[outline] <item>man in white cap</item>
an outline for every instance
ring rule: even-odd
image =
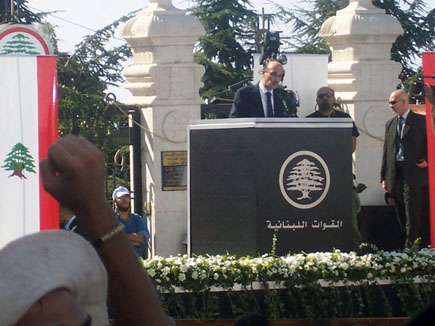
[[[9,244],[0,251],[0,304],[1,308],[0,319],[0,325],[49,325],[62,321],[64,325],[86,325],[91,319],[93,325],[108,325],[106,302],[107,282],[107,273],[96,252],[88,242],[72,232],[66,232],[60,231],[44,231],[23,237]]]
[[[0,250],[0,325],[8,326],[53,325],[107,326],[106,291],[107,284],[112,313],[116,325],[171,326],[160,304],[152,283],[139,262],[120,224],[106,200],[104,189],[104,163],[102,153],[90,143],[73,135],[60,139],[49,147],[48,158],[40,163],[40,167],[43,186],[59,203],[71,209],[77,217],[79,223],[88,236],[90,243],[72,232],[58,231],[45,231],[20,238]]]
[[[123,186],[118,186],[113,192],[112,196],[115,213],[120,223],[124,224],[124,231],[127,235],[127,237],[130,241],[135,251],[139,257],[143,257],[144,252],[146,247],[146,242],[149,238],[149,234],[146,222],[139,214],[133,213],[130,212],[130,193],[128,189]]]

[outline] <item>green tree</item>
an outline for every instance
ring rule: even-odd
[[[39,53],[36,49],[32,42],[29,41],[29,37],[28,37],[21,33],[19,33],[14,36],[13,36],[11,40],[6,43],[3,49],[4,50],[0,52],[0,55],[11,54],[21,54],[38,55]]]
[[[16,176],[22,179],[28,179],[23,173],[24,170],[29,172],[36,173],[35,168],[35,163],[34,159],[29,152],[28,148],[21,143],[17,143],[7,155],[4,161],[4,165],[1,167],[8,171],[14,171],[9,177]]]
[[[251,70],[251,52],[254,48],[254,39],[256,27],[257,17],[251,6],[250,1],[246,0],[195,0],[195,5],[191,8],[191,12],[198,18],[204,27],[206,34],[200,38],[195,57],[195,62],[203,65],[206,70],[202,80],[204,85],[201,91],[202,96],[205,97],[227,90],[229,85],[232,85],[250,77],[252,73]],[[230,92],[225,97],[232,99],[234,94]]]
[[[111,141],[110,137],[111,131],[123,123],[123,119],[106,116],[107,103],[105,99],[105,93],[108,85],[115,85],[123,80],[121,75],[122,63],[131,56],[130,49],[126,43],[120,46],[108,49],[107,44],[114,35],[117,27],[131,17],[131,14],[119,19],[107,26],[86,37],[76,48],[73,54],[58,52],[59,98],[59,127],[60,135],[71,133],[82,135],[104,150],[107,159],[113,156]]]
[[[392,47],[392,59],[402,64],[403,69],[399,77],[403,81],[410,77],[416,73],[415,61],[421,57],[421,53],[425,51],[432,51],[434,47],[435,33],[435,10],[427,11],[424,0],[416,0],[412,1],[404,0],[374,0],[373,4],[378,7],[384,9],[386,13],[391,15],[398,19],[404,30],[404,35],[398,37]],[[278,19],[284,22],[292,25],[294,34],[289,45],[301,53],[329,53],[329,48],[325,42],[319,38],[318,33],[323,22],[330,17],[336,15],[336,11],[342,9],[348,5],[348,0],[309,0],[304,3],[309,4],[309,8],[296,7],[292,9],[286,8],[275,3],[277,10],[276,14]]]
[[[13,0],[14,8],[14,14],[11,14],[11,0],[0,0],[0,24],[8,22],[14,22],[18,23],[29,24],[35,22],[39,22],[44,15],[45,14],[36,14],[31,11],[28,7],[27,0]]]

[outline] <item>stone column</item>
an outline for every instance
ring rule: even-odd
[[[186,252],[185,242],[187,234],[187,191],[174,187],[175,191],[162,191],[162,155],[180,161],[180,155],[187,154],[187,127],[190,119],[200,119],[200,104],[203,102],[199,95],[199,90],[202,85],[200,81],[205,69],[201,66],[193,63],[193,46],[204,32],[202,25],[194,16],[186,15],[186,11],[175,8],[170,0],[150,0],[150,5],[126,23],[122,36],[132,47],[134,64],[124,69],[123,73],[128,82],[126,87],[133,95],[125,102],[140,106],[142,114],[142,161],[145,166],[142,178],[144,199],[151,214],[151,231],[152,255],[167,256]],[[187,184],[185,179],[181,184]]]
[[[359,130],[360,135],[357,140],[357,148],[354,154],[356,181],[363,183],[368,187],[360,196],[362,205],[380,205],[384,203],[384,193],[380,186],[380,171],[385,123],[393,114],[388,105],[388,97],[400,81],[398,77],[401,70],[401,64],[390,60],[390,53],[392,45],[396,38],[404,32],[397,19],[384,13],[385,11],[374,6],[370,0],[351,0],[347,7],[337,12],[336,16],[330,18],[323,23],[319,34],[329,43],[332,53],[332,59],[328,66],[328,83],[336,92],[336,98],[342,103],[344,108],[353,118]]]

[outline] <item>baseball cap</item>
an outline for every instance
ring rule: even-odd
[[[0,305],[1,309],[0,318],[0,325],[13,325],[27,312],[30,307],[47,293],[59,288],[66,288],[79,306],[91,316],[93,325],[101,326],[109,324],[106,305],[107,287],[107,273],[94,248],[80,236],[74,233],[61,230],[51,230],[36,233],[22,237],[8,244],[0,250]]]
[[[123,196],[128,195],[130,196],[130,192],[129,191],[126,187],[122,186],[118,186],[113,192],[112,195],[112,199],[119,198]]]

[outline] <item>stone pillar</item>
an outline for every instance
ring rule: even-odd
[[[351,0],[347,7],[337,12],[336,16],[330,18],[323,23],[319,35],[329,43],[332,53],[332,59],[328,66],[328,83],[336,92],[336,98],[343,104],[344,108],[353,118],[359,130],[360,135],[357,140],[357,148],[354,154],[356,181],[363,183],[368,187],[360,196],[362,205],[380,205],[384,203],[384,193],[380,186],[380,171],[385,123],[393,114],[388,105],[388,97],[400,81],[398,77],[401,70],[401,64],[390,60],[390,53],[392,45],[396,38],[404,32],[397,19],[384,13],[385,11],[374,6],[370,0]]]
[[[203,102],[199,95],[199,90],[202,85],[200,81],[205,69],[201,66],[193,63],[193,46],[204,32],[202,25],[194,16],[186,15],[186,11],[175,8],[170,0],[150,0],[150,5],[126,23],[122,36],[132,47],[134,64],[124,69],[123,74],[128,82],[126,87],[132,94],[126,104],[138,105],[141,109],[142,139],[142,161],[145,166],[142,177],[144,200],[147,204],[147,209],[151,214],[151,254],[165,256],[186,252],[187,222],[187,190],[179,190],[181,187],[173,187],[174,191],[162,191],[162,155],[167,155],[169,159],[180,160],[180,155],[187,154],[187,127],[190,119],[200,120],[200,104]],[[187,185],[187,173],[181,183]]]

